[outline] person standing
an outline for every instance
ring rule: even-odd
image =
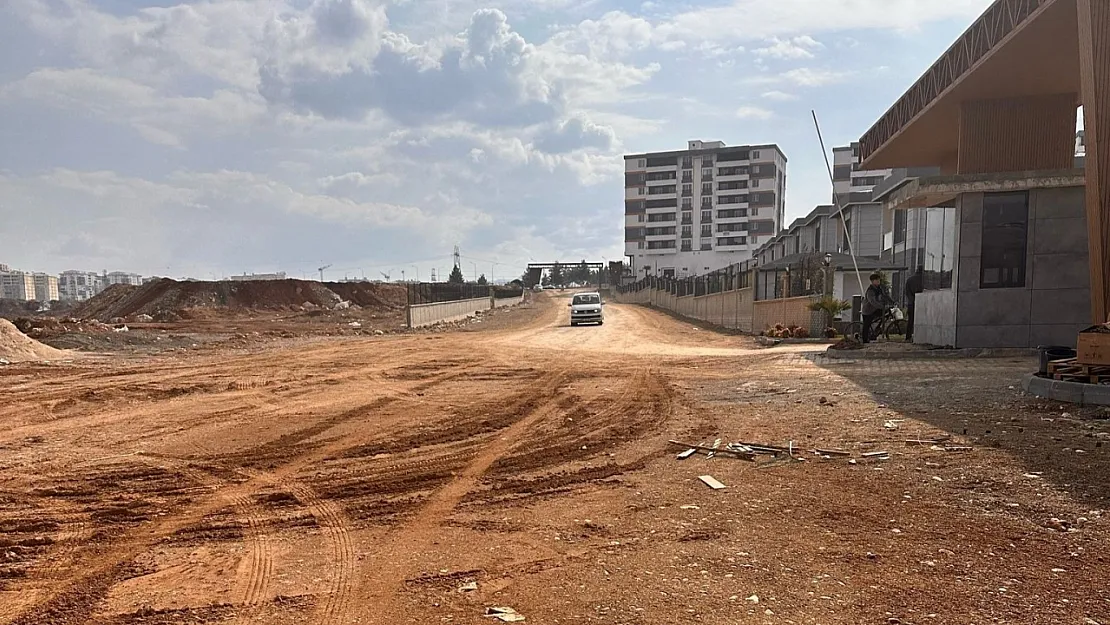
[[[870,343],[873,327],[887,309],[893,302],[882,286],[881,281],[882,275],[874,272],[870,277],[870,285],[865,293],[861,309],[863,320],[862,324],[863,330],[861,339],[863,343]]]
[[[913,339],[915,312],[915,301],[916,295],[923,292],[923,284],[924,266],[918,266],[915,273],[907,279],[904,289],[904,293],[907,311],[906,342],[912,343]]]

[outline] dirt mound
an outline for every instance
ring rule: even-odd
[[[327,288],[341,297],[344,301],[348,301],[363,308],[398,309],[403,308],[407,303],[407,295],[405,287],[392,284],[385,284],[365,282],[347,282],[345,283],[323,283]]]
[[[7,320],[0,319],[0,359],[13,362],[48,360],[56,360],[66,357],[66,353],[38,342],[23,334],[17,327]]]
[[[218,310],[297,310],[303,307],[331,309],[345,301],[363,308],[393,310],[405,305],[406,291],[401,286],[369,283],[323,283],[298,280],[195,282],[178,282],[168,278],[137,287],[121,285],[107,289],[74,312],[74,318],[94,318],[106,321],[116,318],[133,318],[139,315],[149,315],[156,320],[184,317],[205,317]]]

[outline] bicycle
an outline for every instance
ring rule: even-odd
[[[898,307],[889,307],[872,325],[869,340],[875,340],[881,336],[887,340],[890,340],[891,335],[904,337],[907,327],[903,312]],[[862,322],[852,322],[847,329],[847,335],[859,338],[863,335]]]

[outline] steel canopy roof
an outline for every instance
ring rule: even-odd
[[[1069,93],[1080,93],[1078,30],[1076,0],[997,0],[861,139],[862,169],[876,169],[941,165],[953,160],[958,151],[960,106],[963,101]]]

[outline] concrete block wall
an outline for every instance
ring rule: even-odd
[[[1085,189],[1081,187],[1030,190],[1025,287],[979,289],[981,272],[983,194],[965,194],[960,197],[959,257],[956,278],[956,347],[1035,347],[1041,345],[1075,345],[1078,332],[1089,324],[1090,309],[1089,260],[1085,206]]]
[[[809,304],[819,298],[813,296],[755,301],[753,308],[753,332],[762,332],[780,323],[786,326],[794,325],[807,328],[812,336],[819,336],[823,329],[823,313],[808,310]]]
[[[507,307],[523,303],[525,296],[523,295],[520,297],[503,298],[493,299],[493,308]]]
[[[411,328],[423,327],[442,322],[458,321],[474,314],[479,311],[491,309],[491,297],[479,298],[440,303],[411,305],[407,308],[407,325]]]
[[[940,346],[953,346],[957,345],[956,318],[956,293],[953,289],[946,290],[927,291],[916,296],[915,301],[914,342]]]
[[[618,303],[648,305],[669,311],[681,316],[702,321],[727,328],[740,330],[746,332],[752,332],[753,306],[753,288],[745,288],[697,297],[693,296],[678,297],[666,291],[647,289],[632,293],[618,295],[614,298]]]

